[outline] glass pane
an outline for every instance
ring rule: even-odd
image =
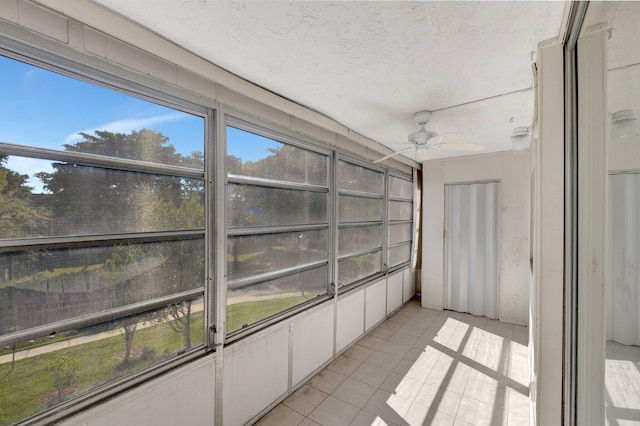
[[[413,186],[412,182],[392,176],[389,177],[390,187],[390,196],[398,198],[411,199],[413,198]]]
[[[204,239],[192,240],[93,247],[7,252],[0,254],[0,335],[124,306],[173,294],[182,291],[204,287]]]
[[[279,270],[308,263],[325,260],[328,258],[328,230],[309,231],[232,237],[228,238],[227,249],[227,266],[228,280],[232,280],[255,275]]]
[[[44,148],[96,154],[107,156],[202,169],[204,146],[204,119],[199,117],[95,85],[87,83],[11,59],[0,56],[0,68],[2,72],[2,99],[15,101],[0,105],[2,124],[0,128],[0,141]],[[21,174],[28,173],[28,164],[22,169],[16,168]]]
[[[343,161],[339,161],[338,176],[338,186],[340,190],[349,190],[377,194],[382,194],[383,190],[383,179],[384,175],[380,172],[356,165]]]
[[[275,140],[242,130],[227,126],[227,172],[231,174],[270,179],[323,186],[327,186],[327,170],[328,156],[291,145],[282,143]]]
[[[316,297],[327,293],[328,277],[327,267],[323,266],[278,279],[241,288],[227,289],[227,334],[251,324],[286,310]]]
[[[249,185],[228,184],[227,221],[229,228],[240,227],[292,225],[328,223],[327,214],[328,193],[323,193],[262,187]]]
[[[389,220],[393,221],[396,220],[412,220],[413,211],[412,213],[413,204],[409,202],[389,201]]]
[[[0,350],[0,376],[2,380],[0,388],[0,425],[12,424],[50,408],[79,395],[90,392],[97,387],[141,370],[178,354],[186,349],[204,345],[203,300],[199,298],[111,322],[26,342]]]
[[[372,248],[381,247],[382,243],[382,226],[377,225],[375,226],[359,227],[347,228],[341,227],[338,232],[339,236],[339,255],[344,255],[355,252]]]
[[[392,267],[408,261],[410,260],[411,250],[411,244],[402,245],[390,248],[388,253],[389,259],[389,266]]]
[[[382,271],[381,252],[368,253],[363,255],[351,257],[343,260],[340,260],[338,264],[338,276],[339,286],[343,286],[358,280]]]
[[[3,176],[10,176],[9,183],[3,189],[0,183],[0,239],[48,236],[86,235],[174,230],[204,229],[204,180],[82,166],[66,163],[11,157],[4,164],[0,156],[0,182]],[[33,177],[37,177],[40,183],[37,187],[30,185],[26,176],[5,165],[17,162],[27,162]]]
[[[396,244],[402,242],[411,241],[412,224],[390,224],[389,229],[389,244],[391,245]]]
[[[382,200],[341,195],[339,198],[339,223],[352,222],[375,221],[382,221]]]

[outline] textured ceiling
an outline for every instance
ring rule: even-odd
[[[397,150],[402,148],[408,134],[418,130],[411,116],[418,110],[427,109],[436,111],[427,129],[438,132],[458,132],[466,136],[463,142],[486,144],[486,153],[511,149],[509,137],[514,127],[531,125],[534,104],[531,67],[538,42],[559,36],[565,2],[431,2],[377,1],[339,2],[257,1],[241,2],[194,0],[94,0],[227,70],[274,92],[328,116],[357,132]],[[459,152],[439,151],[435,157],[465,155]],[[408,151],[407,156],[413,158],[414,152]]]

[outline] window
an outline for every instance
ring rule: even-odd
[[[0,67],[3,76],[0,136],[0,349],[0,424],[13,424],[66,401],[178,357],[182,353],[204,347],[205,217],[204,146],[205,110],[178,110],[0,56]]]
[[[383,205],[384,172],[344,160],[339,160],[337,174],[339,197],[338,204],[339,208],[338,217],[339,222],[338,235],[338,283],[340,287],[359,281],[382,271],[383,223]]]
[[[266,130],[233,121],[233,125],[227,128],[227,333],[232,333],[327,294],[329,279],[329,210],[330,206],[328,152],[315,151],[281,135],[272,135]]]
[[[392,199],[385,198],[386,170],[357,160],[334,161],[334,150],[236,118],[226,117],[226,158],[205,157],[205,146],[214,146],[208,120],[213,110],[24,46],[16,52],[0,45],[2,81],[0,94],[0,425],[24,421],[51,422],[74,413],[95,400],[109,397],[208,352],[210,343],[229,342],[330,298],[334,281],[340,286],[355,285],[386,272],[386,261],[401,268],[411,244],[411,184],[403,177],[390,178]],[[216,189],[225,185],[224,200],[212,200],[213,185],[204,178],[226,172],[226,179],[216,180]],[[218,326],[216,313],[226,319],[226,335],[206,333]],[[215,302],[220,311],[214,311],[212,296],[227,293]],[[214,262],[226,262],[226,268],[214,269]],[[206,279],[216,270],[216,284]]]
[[[391,175],[389,177],[389,200],[388,215],[389,219],[388,238],[388,266],[392,268],[410,261],[413,226],[413,186],[411,181],[407,178]]]

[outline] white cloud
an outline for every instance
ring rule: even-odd
[[[102,131],[106,131],[116,133],[129,133],[133,130],[137,130],[164,123],[182,119],[187,116],[183,113],[171,113],[152,117],[127,119],[115,121],[96,126],[92,129],[80,130],[69,135],[65,139],[64,143],[69,144],[83,139],[78,133],[86,133],[90,134],[97,130]]]

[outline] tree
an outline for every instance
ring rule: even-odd
[[[328,193],[272,188],[254,185],[231,184],[228,190],[228,209],[231,226],[236,227],[269,226],[301,224],[328,223],[327,211]],[[228,268],[232,279],[240,277],[284,268],[317,260],[318,253],[327,253],[326,233],[316,232],[316,239],[312,238],[307,239],[312,233],[294,235],[287,233],[265,237],[242,236],[232,238],[229,245]],[[227,169],[229,173],[252,177],[265,178],[296,183],[318,185],[327,185],[327,157],[292,145],[283,144],[277,148],[269,148],[270,155],[257,161],[247,161],[243,163],[239,157],[227,156]]]
[[[0,155],[0,238],[21,238],[45,235],[50,217],[50,213],[44,208],[34,206],[32,191],[33,188],[27,185],[28,175],[23,175],[9,169],[5,166],[9,156]]]
[[[184,177],[92,167],[60,162],[52,164],[54,172],[37,174],[50,193],[50,203],[55,214],[58,234],[95,234],[130,233],[197,229],[204,229],[204,180]],[[193,256],[194,246],[189,246],[192,240],[146,243],[131,243],[114,246],[102,265],[103,285],[109,294],[110,308],[115,308],[204,286],[204,255]],[[187,156],[180,155],[162,133],[145,129],[128,134],[96,131],[94,135],[80,133],[84,140],[64,146],[69,151],[195,168],[203,168],[204,158],[200,151]],[[190,345],[187,334],[191,313],[190,304],[182,302],[180,310],[174,307],[121,319],[117,324],[125,340],[125,364],[131,360],[134,338],[139,323],[146,321],[155,324],[165,321],[173,321],[177,331],[183,331],[186,343]]]

